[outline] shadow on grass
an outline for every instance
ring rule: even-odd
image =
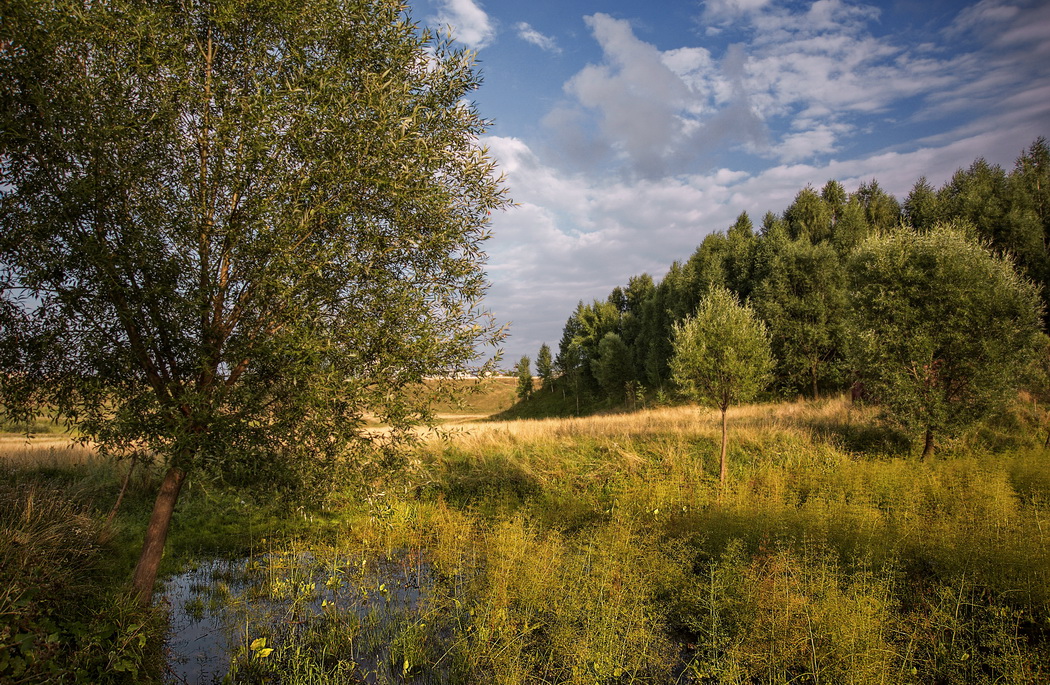
[[[449,454],[441,470],[440,480],[432,486],[427,494],[443,496],[446,501],[455,506],[476,508],[493,513],[514,512],[543,490],[542,485],[535,475],[528,472],[518,463],[501,455],[486,456],[482,458],[459,454]]]

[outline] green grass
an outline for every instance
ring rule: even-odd
[[[198,611],[233,611],[242,636],[233,659],[233,682],[518,683],[1042,683],[1050,677],[1050,454],[1042,449],[1042,416],[1023,406],[945,447],[939,458],[921,462],[906,437],[877,426],[870,411],[836,401],[739,407],[730,413],[730,479],[724,488],[717,481],[718,416],[688,406],[582,419],[488,422],[421,446],[411,460],[418,467],[395,486],[295,510],[193,485],[178,510],[166,561],[169,571],[189,559],[257,553],[242,579],[222,578],[202,590]],[[119,548],[135,549],[134,532],[148,505],[151,484],[145,479],[134,487],[113,539],[90,554],[120,560]],[[66,509],[57,519],[99,516],[114,495],[118,471],[105,476],[99,464],[95,476],[61,481],[61,489],[89,484],[80,501],[96,502],[95,514]],[[72,569],[87,562],[71,557]]]

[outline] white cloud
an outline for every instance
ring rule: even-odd
[[[741,16],[761,10],[770,4],[772,0],[705,0],[703,18],[710,22],[730,21]]]
[[[772,150],[782,162],[795,162],[810,159],[836,150],[836,140],[840,135],[849,131],[849,127],[840,125],[836,126],[821,124],[814,128],[787,135]]]
[[[619,180],[565,173],[543,163],[533,150],[520,139],[491,137],[485,140],[506,176],[518,206],[494,218],[488,271],[494,283],[488,301],[498,319],[512,322],[505,358],[515,360],[524,354],[534,355],[543,341],[556,348],[564,323],[578,301],[606,297],[615,285],[625,285],[631,276],[647,272],[659,281],[673,261],[687,259],[707,234],[727,229],[744,210],[757,226],[766,212],[781,213],[807,184],[820,188],[828,179],[840,180],[849,192],[873,178],[902,201],[915,181],[923,175],[936,187],[948,181],[955,170],[980,156],[1007,167],[1039,133],[1030,121],[1022,129],[986,122],[969,133],[930,142],[906,151],[885,151],[873,155],[815,164],[783,163],[754,174],[725,168],[706,173],[654,180]]]
[[[838,0],[819,0],[804,6],[722,0],[707,3],[705,13],[735,23],[742,41],[720,54],[695,44],[664,51],[636,37],[630,23],[598,13],[587,23],[604,56],[581,70],[564,85],[565,100],[551,110],[543,123],[553,139],[530,144],[515,138],[487,138],[519,205],[494,219],[489,268],[495,284],[488,300],[498,318],[514,321],[507,347],[509,359],[535,354],[541,341],[556,346],[566,319],[579,299],[602,298],[633,275],[648,272],[659,280],[673,260],[685,260],[708,233],[729,227],[742,210],[758,225],[766,211],[783,212],[801,188],[837,179],[850,191],[873,178],[902,201],[920,175],[938,187],[978,156],[1008,167],[1050,120],[1050,4],[1036,0],[987,0],[962,13],[947,33],[913,45],[872,31],[879,10]],[[764,170],[753,156],[729,163],[695,163],[706,152],[742,149],[774,161]],[[939,132],[901,142],[889,125]],[[578,162],[575,167],[557,164],[543,143]]]
[[[539,32],[526,22],[519,22],[515,27],[520,38],[548,52],[560,53],[561,51],[554,39]]]
[[[763,136],[761,123],[754,114],[741,85],[747,56],[735,48],[728,51],[719,67],[705,49],[692,48],[663,52],[636,37],[629,23],[600,13],[584,18],[603,51],[603,62],[588,65],[565,84],[565,92],[572,100],[554,109],[545,122],[558,138],[558,147],[585,167],[598,164],[607,166],[610,159],[618,160],[629,172],[649,179],[688,171],[697,155],[726,139],[755,143]],[[588,133],[595,118],[598,134]]]
[[[480,49],[490,44],[495,37],[496,31],[495,25],[486,12],[472,0],[441,0],[439,13],[432,19],[437,24],[450,26],[457,41],[472,49]]]

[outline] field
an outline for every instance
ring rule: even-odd
[[[501,399],[478,399],[474,405],[445,408],[447,435],[414,448],[409,471],[383,488],[291,509],[194,484],[180,507],[166,557],[167,573],[191,579],[177,609],[182,621],[215,621],[229,628],[217,674],[235,682],[510,683],[1042,683],[1050,678],[1050,462],[1040,411],[1026,402],[944,449],[937,459],[920,461],[904,437],[878,424],[872,412],[841,399],[746,406],[730,411],[730,477],[724,487],[717,480],[718,415],[691,407],[667,407],[584,418],[463,423],[467,415],[502,412]],[[133,477],[123,509],[109,528],[101,523],[116,497],[127,466],[93,462],[89,453],[49,449],[24,451],[10,464],[2,493],[5,542],[2,613],[19,634],[3,633],[0,679],[11,674],[11,658],[27,659],[23,674],[42,664],[116,680],[158,677],[164,656],[156,646],[166,615],[138,616],[124,602],[119,585],[130,568],[155,476],[144,466]],[[71,588],[93,600],[76,629],[37,599],[63,596]],[[27,562],[26,546],[52,552]],[[70,537],[92,542],[70,555]],[[35,595],[33,583],[50,583],[47,595]]]

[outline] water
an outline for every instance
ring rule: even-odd
[[[231,646],[243,639],[243,629],[239,635],[235,626],[231,625],[234,614],[229,607],[214,611],[208,610],[207,592],[216,577],[243,575],[248,559],[233,561],[215,559],[208,561],[189,571],[174,576],[165,583],[164,600],[169,606],[169,631],[165,647],[167,658],[165,683],[190,684],[219,682],[229,669]]]
[[[269,554],[233,560],[210,559],[166,581],[162,598],[170,608],[170,629],[165,646],[167,657],[165,682],[174,685],[194,685],[221,682],[237,658],[249,655],[251,641],[263,635],[271,635],[270,648],[291,641],[307,622],[327,614],[348,613],[377,632],[408,615],[414,614],[433,579],[431,569],[414,554],[402,551],[385,560],[345,559],[321,562],[309,554]],[[368,674],[381,671],[386,655],[373,650],[354,655],[364,681],[375,682]]]

